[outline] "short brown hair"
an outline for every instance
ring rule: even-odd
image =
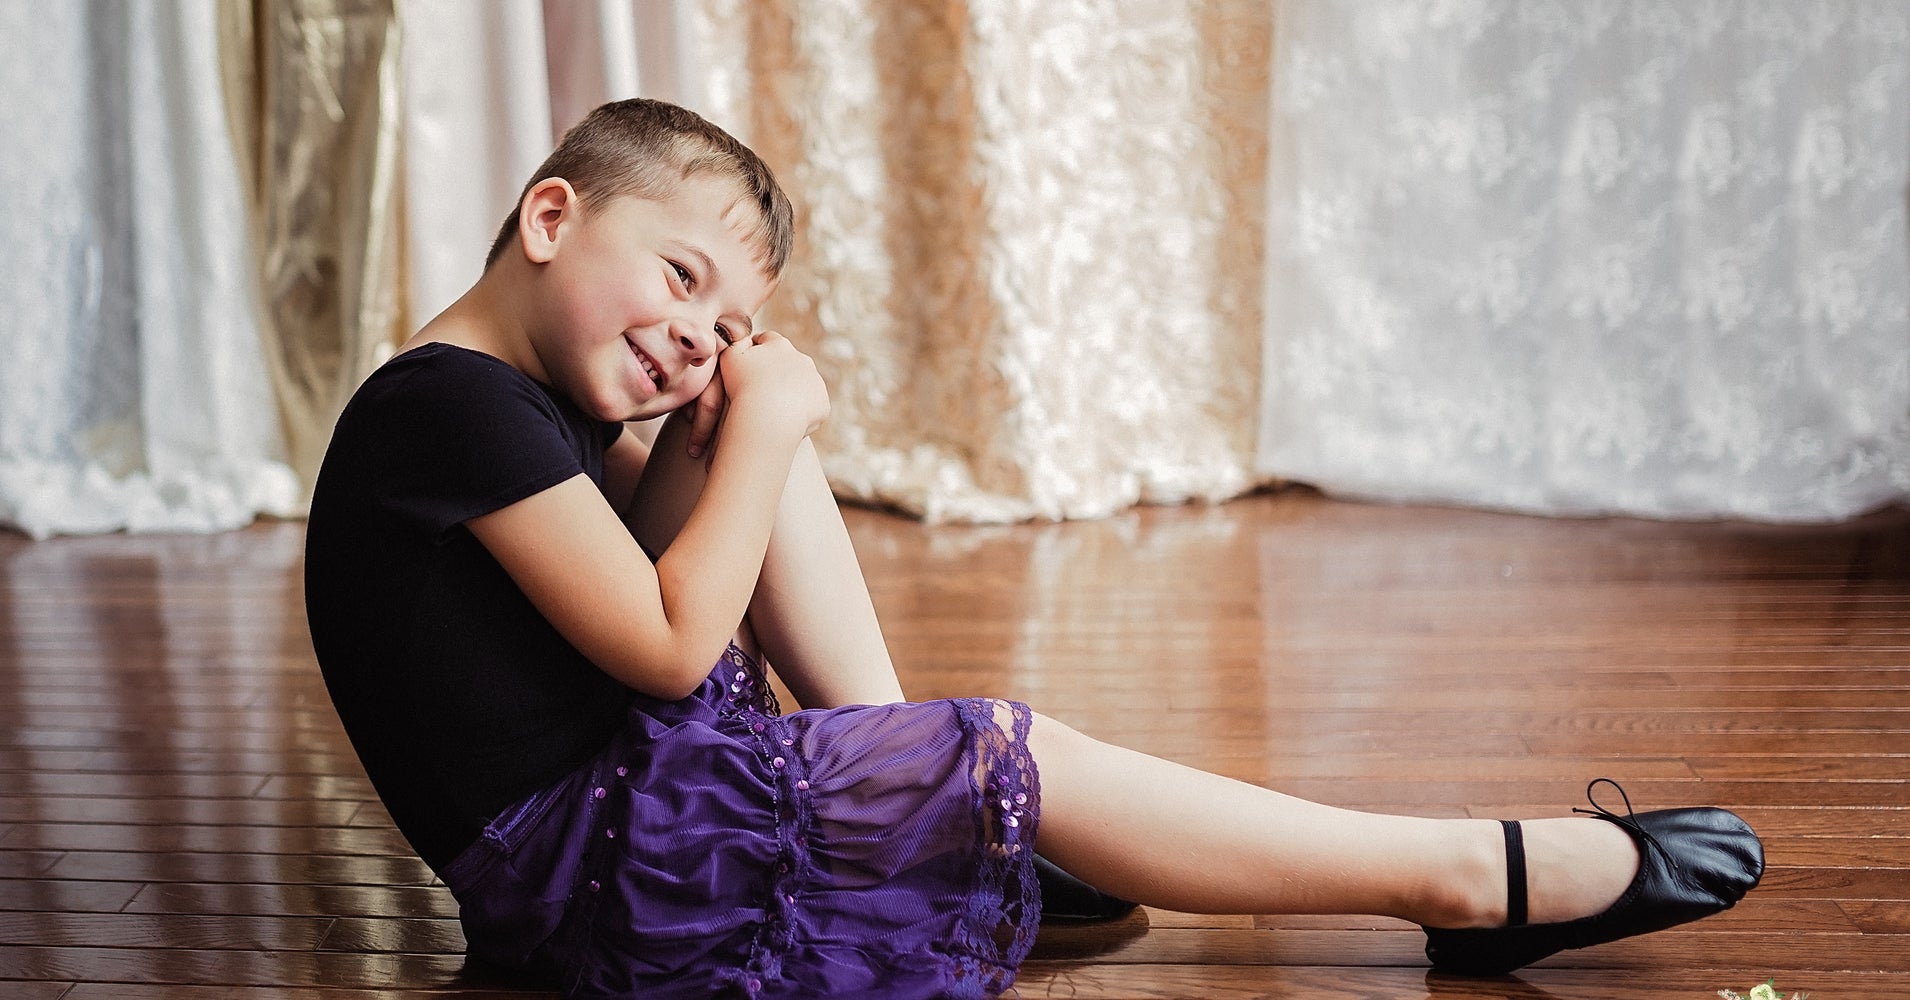
[[[680,182],[706,172],[735,181],[741,195],[757,209],[757,222],[747,236],[755,247],[757,264],[772,278],[779,275],[793,246],[792,206],[765,163],[746,146],[696,113],[665,102],[638,98],[603,104],[566,132],[559,144],[526,184],[491,247],[485,265],[487,270],[502,254],[517,231],[523,197],[536,184],[553,177],[565,179],[580,196],[585,213],[597,211],[616,197],[630,195],[656,200],[667,197]]]

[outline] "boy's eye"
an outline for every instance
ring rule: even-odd
[[[673,269],[678,279],[684,286],[686,290],[693,288],[695,281],[694,276],[685,267],[673,261],[669,263]]]
[[[714,329],[725,345],[730,345],[735,342],[733,336],[726,326],[718,323]]]

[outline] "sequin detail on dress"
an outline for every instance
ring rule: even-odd
[[[728,718],[748,709],[768,716],[782,715],[778,701],[758,662],[732,642],[726,649],[719,664],[718,675],[725,680],[726,693],[719,714]],[[760,734],[763,730],[757,727],[756,732]]]
[[[780,716],[778,704],[758,664],[732,645],[726,657],[739,668],[732,673],[739,688],[731,690],[731,700],[741,706],[732,713],[745,721],[772,790],[777,849],[774,867],[768,872],[761,902],[765,918],[752,943],[746,965],[719,977],[719,981],[745,997],[753,997],[781,977],[784,957],[797,947],[799,935],[799,894],[811,881],[811,859],[808,845],[814,834],[814,820],[806,764],[795,750],[796,732],[791,720]]]

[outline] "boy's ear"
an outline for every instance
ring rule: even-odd
[[[548,178],[533,185],[525,194],[519,211],[519,237],[527,258],[534,263],[546,263],[553,257],[561,237],[567,230],[567,224],[575,219],[579,210],[579,198],[569,183],[561,178]]]

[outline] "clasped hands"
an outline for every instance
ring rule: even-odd
[[[738,419],[761,420],[777,427],[800,427],[802,438],[814,433],[828,416],[830,405],[827,390],[812,360],[780,334],[766,330],[730,345],[717,355],[718,370],[702,393],[687,407],[691,423],[687,451],[693,459],[713,453],[713,442],[721,426]]]

